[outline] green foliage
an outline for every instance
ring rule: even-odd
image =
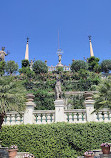
[[[18,64],[16,63],[15,62],[15,61],[10,60],[9,62],[8,60],[5,66],[5,69],[8,74],[12,74],[17,72],[18,68]]]
[[[54,79],[52,80],[47,79],[47,81],[42,81],[42,80],[34,82],[29,80],[25,80],[24,83],[25,88],[26,88],[29,93],[33,93],[35,95],[35,99],[34,100],[36,104],[36,105],[35,109],[40,110],[53,110],[54,108],[54,94],[53,90],[55,87],[55,85],[56,81]]]
[[[5,61],[0,61],[0,76],[3,76],[5,72],[5,63],[6,65]]]
[[[98,111],[103,108],[110,108],[111,110],[111,80],[107,79],[105,80],[103,80],[97,87],[98,94],[97,92],[97,95],[96,93],[94,97],[95,101],[95,107],[96,111]]]
[[[57,67],[57,73],[59,73],[63,72],[63,67],[59,67],[61,66]]]
[[[98,85],[100,81],[100,75],[97,74],[93,72],[88,72],[86,71],[82,72],[82,75],[80,70],[78,74],[72,76],[74,79],[74,77],[78,77],[80,79],[78,80],[71,80],[73,79],[69,80],[63,80],[62,87],[63,91],[88,91],[92,90],[92,86],[94,85]]]
[[[0,80],[0,113],[4,113],[4,112],[6,113],[8,111],[23,111],[25,109],[25,105],[26,99],[25,100],[26,93],[25,88],[23,86],[21,81],[16,81],[13,77],[7,76],[3,76],[5,77],[1,77]]]
[[[72,72],[77,72],[81,69],[87,70],[88,68],[88,66],[86,62],[82,60],[76,60],[72,62],[71,67]]]
[[[46,90],[38,89],[38,90],[34,92],[35,98],[34,100],[36,104],[37,105],[35,109],[38,110],[47,110],[45,109],[50,110],[54,110],[54,93],[51,93]]]
[[[77,158],[77,156],[82,156],[85,151],[89,150],[98,149],[100,148],[100,144],[104,142],[111,142],[111,123],[98,123],[94,122],[96,123],[85,123],[81,124],[81,123],[77,124],[61,123],[41,125],[21,125],[7,126],[3,126],[2,131],[0,135],[0,137],[2,141],[2,146],[8,146],[8,147],[13,144],[17,144],[19,151],[24,152],[28,152],[32,153],[36,156],[34,157],[43,158],[70,158]]]
[[[37,74],[43,73],[47,73],[48,72],[48,68],[45,63],[40,60],[38,60],[34,62],[33,67],[33,71]]]
[[[19,69],[19,73],[24,75],[24,78],[28,78],[29,79],[34,78],[35,74],[30,68],[31,67],[21,67],[23,68]]]
[[[73,95],[75,96],[70,96],[69,100],[68,98],[68,104],[69,102],[72,106],[72,109],[85,109],[84,103],[85,99],[84,95]]]
[[[29,61],[25,59],[26,60],[22,60],[22,68],[25,67],[29,67]]]
[[[97,58],[93,56],[87,59],[88,65],[88,69],[91,71],[98,73],[101,71],[101,66],[99,64],[99,58]]]
[[[101,68],[102,72],[109,73],[109,72],[111,69],[111,60],[103,60],[101,63]]]

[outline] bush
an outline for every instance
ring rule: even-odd
[[[86,62],[82,60],[76,60],[72,62],[71,67],[72,72],[77,72],[81,69],[87,70],[88,68],[88,66]]]
[[[29,62],[26,58],[25,60],[22,60],[22,68],[25,67],[29,67]]]
[[[111,60],[103,60],[101,63],[101,68],[102,72],[109,73],[109,72],[111,69]]]
[[[17,72],[18,68],[18,64],[16,63],[15,62],[15,61],[10,60],[9,62],[8,60],[5,66],[5,69],[8,74],[12,75],[12,74]]]
[[[45,63],[40,60],[38,60],[34,62],[33,67],[33,71],[37,74],[43,73],[47,73],[48,72],[48,68]]]
[[[96,123],[71,124],[67,123],[61,123],[41,125],[21,125],[7,126],[3,126],[2,131],[0,135],[0,137],[2,141],[2,146],[8,146],[8,147],[13,144],[17,144],[19,151],[33,153],[36,157],[41,158],[65,158],[69,157],[71,158],[75,158],[80,155],[84,155],[82,154],[87,150],[99,149],[100,148],[100,144],[104,142],[111,142],[111,123],[98,123],[94,122]]]

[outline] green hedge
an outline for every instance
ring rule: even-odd
[[[12,144],[17,144],[19,149],[19,151],[24,151],[32,153],[38,158],[62,158],[71,157],[69,158],[77,157],[77,155],[81,155],[87,150],[91,150],[100,148],[100,144],[103,142],[111,142],[111,123],[89,123],[79,124],[59,123],[52,123],[54,124],[38,125],[21,125],[7,126],[3,126],[2,131],[0,135],[0,137],[2,141],[2,145],[5,146],[9,146]]]

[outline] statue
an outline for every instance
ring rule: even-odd
[[[5,48],[6,47],[2,47],[2,50],[0,52],[0,61],[1,61],[5,60],[5,56],[9,55],[7,54],[6,54],[5,50],[4,52]]]
[[[55,84],[55,89],[56,99],[61,99],[62,97],[61,84],[60,78],[59,80],[57,77],[56,86]]]

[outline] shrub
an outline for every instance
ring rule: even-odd
[[[37,74],[43,73],[47,73],[48,72],[48,68],[45,63],[40,60],[38,60],[34,62],[33,67],[33,71]]]
[[[111,142],[111,123],[99,123],[93,122],[95,123],[85,123],[81,124],[81,123],[77,124],[61,123],[48,124],[44,125],[21,125],[7,126],[3,126],[2,130],[0,134],[0,137],[2,141],[2,146],[8,146],[8,147],[13,144],[17,144],[19,151],[25,152],[29,152],[35,155],[36,157],[41,158],[65,158],[69,157],[71,158],[75,158],[80,155],[83,155],[84,152],[88,150],[99,149],[101,144],[104,142]]]
[[[88,68],[88,66],[86,62],[82,60],[76,60],[72,62],[71,67],[72,72],[77,72],[81,69],[87,70]]]

